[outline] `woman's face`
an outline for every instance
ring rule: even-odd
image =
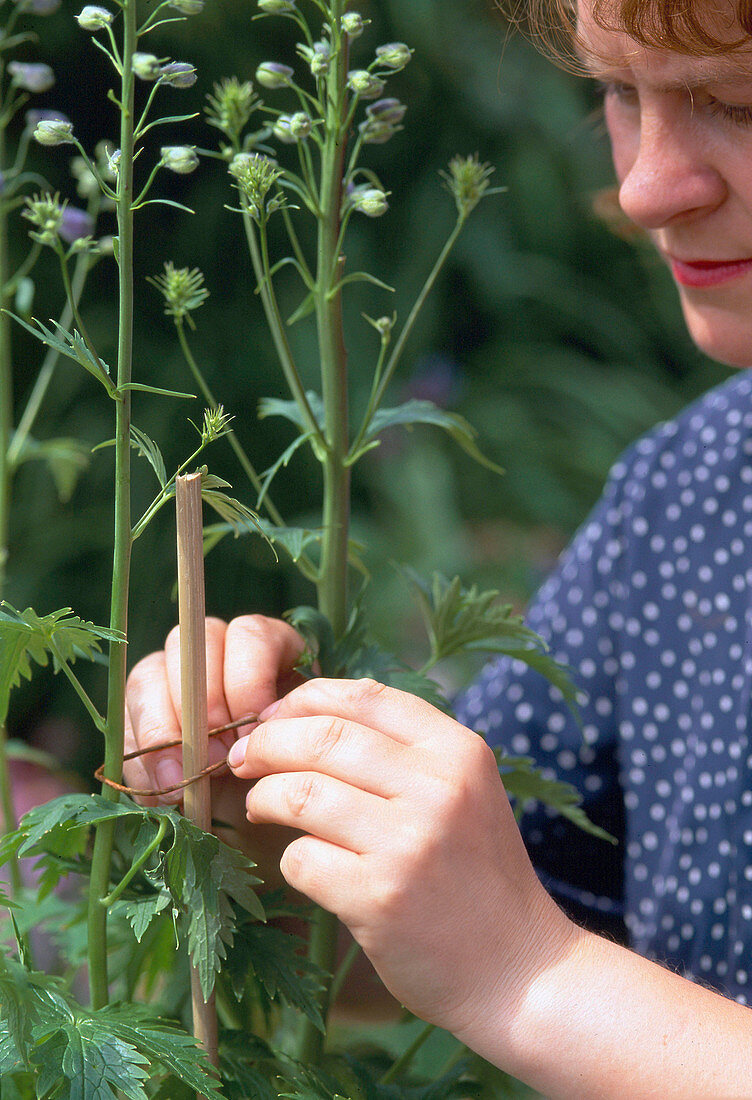
[[[585,62],[605,87],[605,113],[624,214],[647,231],[673,274],[691,335],[700,348],[713,357],[736,366],[752,366],[752,51],[736,51],[725,56],[692,57],[674,51],[644,48],[624,33],[601,30],[594,24],[584,3],[578,16]],[[738,26],[729,28],[730,42],[742,36]]]

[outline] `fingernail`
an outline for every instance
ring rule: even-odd
[[[175,758],[168,758],[160,761],[156,766],[155,775],[158,789],[164,789],[172,787],[183,781],[183,772],[181,764]]]
[[[248,736],[239,739],[233,744],[228,754],[227,760],[229,765],[234,768],[240,767],[243,763],[245,759],[246,748],[249,740]]]
[[[260,723],[261,722],[266,721],[274,715],[281,705],[282,700],[278,700],[271,704],[260,713],[258,717]]]

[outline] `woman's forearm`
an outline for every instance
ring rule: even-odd
[[[550,1100],[746,1100],[752,1097],[752,1011],[598,936],[582,931],[572,938],[568,952],[532,982],[515,1010],[511,1026],[505,1024],[495,1039],[492,1019],[479,1023],[475,1034],[461,1036],[478,1053],[540,1090]]]

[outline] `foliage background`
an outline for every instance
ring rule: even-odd
[[[705,361],[687,339],[668,277],[644,241],[612,232],[593,212],[593,198],[613,181],[597,105],[590,86],[558,71],[508,28],[489,0],[367,0],[356,5],[373,22],[356,48],[402,39],[415,49],[414,60],[389,88],[410,106],[404,130],[385,146],[371,148],[373,164],[393,196],[386,218],[353,220],[347,269],[370,269],[399,291],[394,299],[372,288],[351,294],[350,357],[364,397],[377,339],[360,315],[406,311],[453,222],[453,207],[437,175],[454,153],[477,153],[498,168],[493,182],[509,189],[477,209],[411,341],[394,396],[428,396],[467,417],[479,430],[481,448],[508,471],[502,480],[455,452],[450,442],[427,429],[393,434],[357,474],[355,533],[369,544],[370,607],[384,639],[409,657],[417,627],[406,607],[406,588],[390,563],[406,562],[425,574],[435,569],[499,588],[522,605],[597,497],[611,462],[634,437],[725,377],[725,369]],[[224,209],[233,199],[222,164],[207,159],[193,176],[173,179],[174,197],[197,210],[195,218],[164,207],[150,207],[140,222],[136,377],[155,385],[193,389],[160,299],[146,281],[167,261],[202,269],[212,296],[198,314],[193,350],[259,471],[271,464],[290,440],[279,420],[256,421],[258,397],[284,393],[252,281],[239,218]],[[111,536],[111,450],[97,450],[69,502],[60,503],[45,468],[28,463],[16,479],[8,599],[17,607],[33,606],[41,613],[65,605],[97,623],[107,620]],[[252,0],[208,0],[203,15],[164,29],[153,49],[197,65],[200,80],[191,91],[175,92],[175,113],[201,108],[215,81],[232,74],[248,80],[261,59],[292,60],[285,21],[252,22]],[[65,0],[58,14],[39,23],[43,39],[32,55],[54,66],[59,84],[33,104],[64,110],[87,147],[114,134],[115,115],[100,93],[108,78],[106,63],[72,18],[82,5]],[[311,598],[304,585],[259,539],[226,540],[208,559],[207,609],[226,618],[250,610],[274,614]],[[10,732],[54,751],[65,765],[90,775],[101,753],[65,683],[41,674],[15,695]],[[130,662],[159,646],[174,620],[174,534],[168,508],[135,546]],[[95,445],[111,434],[109,401],[80,371],[62,364],[35,435],[76,435]],[[145,398],[134,410],[137,424],[160,443],[170,466],[190,452],[195,435],[186,417],[201,420],[198,405]],[[273,486],[274,501],[290,521],[314,516],[319,502],[316,472],[300,451]],[[97,266],[82,303],[95,339],[112,362],[116,312],[114,263]],[[62,194],[77,202],[64,147],[35,153],[39,169]],[[211,470],[228,478],[240,499],[252,505],[255,499],[225,441],[208,454]],[[16,332],[18,405],[38,369],[40,348]],[[37,267],[37,316],[55,316],[63,300],[55,271]],[[291,331],[296,349],[309,350],[310,383],[316,378],[312,327],[305,321]],[[173,138],[211,148],[214,133],[199,119]],[[291,313],[299,301],[293,286],[280,293]],[[142,494],[145,505],[153,488],[144,462]],[[100,669],[81,670],[96,694]],[[19,220],[15,245],[20,254],[26,230]]]

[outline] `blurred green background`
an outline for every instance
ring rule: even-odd
[[[438,176],[453,154],[476,154],[497,167],[493,183],[508,188],[476,210],[410,341],[391,401],[426,396],[465,416],[478,430],[481,449],[508,472],[503,479],[474,464],[432,429],[396,430],[356,469],[353,530],[368,546],[370,608],[381,638],[409,658],[419,643],[418,627],[393,562],[405,562],[426,575],[436,569],[499,589],[521,607],[596,499],[614,458],[632,439],[726,375],[696,352],[685,335],[669,278],[645,242],[614,234],[593,212],[594,197],[613,180],[598,107],[589,85],[558,71],[508,28],[490,0],[365,0],[356,6],[372,23],[353,49],[365,59],[379,43],[402,39],[415,49],[414,61],[388,85],[409,107],[403,132],[364,155],[390,192],[391,209],[381,220],[354,219],[346,250],[349,270],[369,269],[398,293],[357,287],[349,296],[348,336],[355,411],[363,406],[378,340],[361,316],[398,312],[403,319],[454,222],[454,207]],[[136,378],[154,385],[193,388],[160,298],[145,280],[167,261],[202,269],[212,296],[197,314],[193,350],[258,470],[268,467],[292,438],[285,421],[255,419],[260,396],[286,396],[253,288],[243,234],[223,165],[207,158],[190,178],[160,175],[159,191],[195,208],[195,217],[155,205],[141,213],[138,231]],[[111,531],[111,449],[95,451],[70,500],[61,504],[45,466],[28,462],[15,481],[8,600],[43,613],[68,604],[85,619],[107,622]],[[253,21],[253,0],[208,0],[202,15],[168,26],[152,37],[154,51],[196,65],[200,80],[190,91],[167,90],[160,102],[166,115],[201,109],[215,81],[230,75],[251,79],[259,60],[294,61],[292,24],[285,20]],[[107,62],[72,18],[82,5],[65,0],[57,15],[36,21],[41,41],[25,52],[54,66],[58,85],[33,103],[65,111],[88,148],[116,135]],[[308,586],[258,539],[227,540],[207,559],[208,610],[225,617],[251,610],[274,614],[313,597]],[[66,682],[40,671],[12,702],[11,733],[54,750],[66,764],[90,775],[102,752]],[[172,518],[167,508],[136,545],[132,591],[131,662],[160,645],[177,615],[172,597],[175,563]],[[68,362],[60,365],[35,436],[75,435],[92,446],[112,436],[111,404],[89,377]],[[160,444],[170,468],[193,450],[199,405],[142,396],[134,402],[134,421]],[[289,521],[316,523],[319,495],[318,466],[301,450],[273,484],[274,501]],[[111,259],[98,265],[85,291],[83,310],[104,358],[114,362],[116,273]],[[71,146],[34,151],[37,168],[64,195],[77,202],[68,168]],[[40,347],[16,331],[16,398],[19,414],[41,360]],[[225,440],[206,454],[211,470],[226,477],[244,503],[256,499]],[[37,267],[35,315],[57,316],[63,299],[54,264]],[[214,146],[216,133],[199,118],[186,126],[160,128],[156,142]],[[312,323],[307,320],[290,331],[309,385],[317,384]],[[155,487],[149,466],[137,463],[136,507],[146,507]],[[282,274],[279,294],[290,313],[299,302],[300,289]],[[102,693],[102,669],[81,670],[93,694]],[[20,258],[26,229],[19,218],[13,248]],[[266,100],[285,107],[284,93],[264,92]]]

